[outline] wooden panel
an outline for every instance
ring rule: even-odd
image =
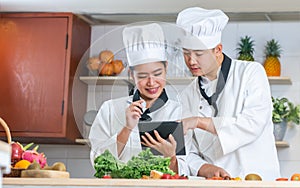
[[[65,53],[67,26],[68,18],[21,18],[2,18],[0,24],[0,85],[1,83],[0,91],[1,95],[0,102],[0,113],[2,118],[5,119],[10,128],[15,132],[62,132],[62,104],[64,92]]]
[[[9,14],[0,14],[0,85],[0,115],[7,123],[11,129],[12,135],[15,141],[42,143],[75,143],[75,138],[80,138],[79,126],[84,123],[82,119],[86,109],[87,85],[78,80],[77,75],[85,75],[87,70],[79,66],[79,74],[77,72],[81,59],[87,59],[89,54],[88,50],[90,43],[90,26],[76,16],[69,13],[13,13]],[[0,129],[0,134],[3,138],[3,131]],[[75,84],[76,91],[72,92]]]

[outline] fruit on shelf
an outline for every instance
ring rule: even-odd
[[[11,144],[11,163],[14,164],[22,159],[23,150],[23,146],[19,143],[18,142],[14,142],[12,143]]]
[[[246,35],[245,37],[241,37],[240,40],[240,42],[238,44],[238,48],[237,48],[239,56],[238,55],[238,60],[250,61],[254,61],[254,56],[253,58],[254,50],[254,40],[251,39],[251,37]]]
[[[108,50],[104,50],[99,53],[99,58],[101,63],[111,63],[113,61],[114,57],[114,55],[112,51]]]
[[[87,65],[88,69],[92,71],[99,70],[100,63],[100,59],[97,57],[90,57],[88,60]]]
[[[15,168],[27,169],[28,167],[28,166],[32,163],[26,160],[23,159],[19,161],[14,165],[14,169]]]
[[[117,75],[121,73],[124,68],[124,64],[123,64],[122,60],[114,60],[111,62],[113,65],[113,71],[115,75]]]
[[[269,41],[268,41],[265,47],[265,52],[264,50],[265,56],[264,66],[267,76],[280,76],[281,74],[281,65],[279,59],[281,55],[282,51],[281,47],[277,41],[273,39]]]
[[[35,161],[33,161],[28,167],[27,169],[30,170],[40,170],[41,168],[40,164]]]
[[[112,63],[101,63],[99,73],[101,76],[110,76],[114,75],[114,68]]]
[[[102,50],[99,55],[99,59],[100,63],[98,67],[100,77],[101,76],[112,76],[120,74],[123,71],[124,67],[122,60],[116,60],[115,61],[113,52],[109,50]],[[96,61],[95,59],[94,61]],[[96,66],[95,67],[96,69]]]
[[[34,144],[32,143],[30,143],[26,145],[23,148],[23,145],[18,142],[12,142],[11,145],[11,164],[14,165],[19,161],[22,160],[22,156],[24,151],[25,151]]]
[[[28,150],[24,151],[22,155],[22,159],[28,160],[28,161],[32,163],[33,162],[35,161],[40,164],[41,168],[43,168],[47,163],[46,157],[45,157],[44,153],[39,153],[38,154],[37,149],[32,149],[34,150]]]
[[[45,167],[41,169],[44,170],[51,170],[62,171],[66,171],[66,167],[64,163],[62,162],[56,162],[51,166],[43,166]]]

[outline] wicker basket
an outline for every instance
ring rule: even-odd
[[[0,117],[0,123],[4,129],[6,134],[8,144],[11,144],[12,143],[10,130],[8,126],[4,120]],[[11,168],[11,170],[10,174],[4,174],[3,177],[20,177],[21,175],[22,170],[23,170],[25,169],[17,168]]]
[[[0,123],[4,129],[6,134],[8,144],[11,144],[11,135],[10,130],[8,126],[4,120],[0,117]]]

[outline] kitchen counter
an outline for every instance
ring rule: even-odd
[[[57,188],[61,187],[64,188],[79,188],[83,187],[87,188],[98,187],[116,187],[120,188],[131,187],[145,187],[149,188],[152,187],[154,188],[159,187],[170,188],[203,187],[208,188],[212,187],[216,188],[220,187],[225,188],[243,188],[270,187],[268,188],[280,187],[284,188],[291,187],[300,187],[300,182],[292,181],[245,181],[223,180],[205,180],[201,179],[183,180],[153,180],[131,179],[88,179],[72,178],[68,179],[62,178],[57,179],[49,178],[3,178],[3,188],[22,188],[31,187],[29,188],[41,187],[46,188],[54,186]]]

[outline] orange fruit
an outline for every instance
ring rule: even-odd
[[[296,173],[292,175],[290,179],[292,180],[290,181],[300,181],[300,174],[298,173]]]
[[[28,167],[31,163],[29,161],[25,160],[21,160],[19,161],[15,164],[14,168],[20,168],[27,169]]]

